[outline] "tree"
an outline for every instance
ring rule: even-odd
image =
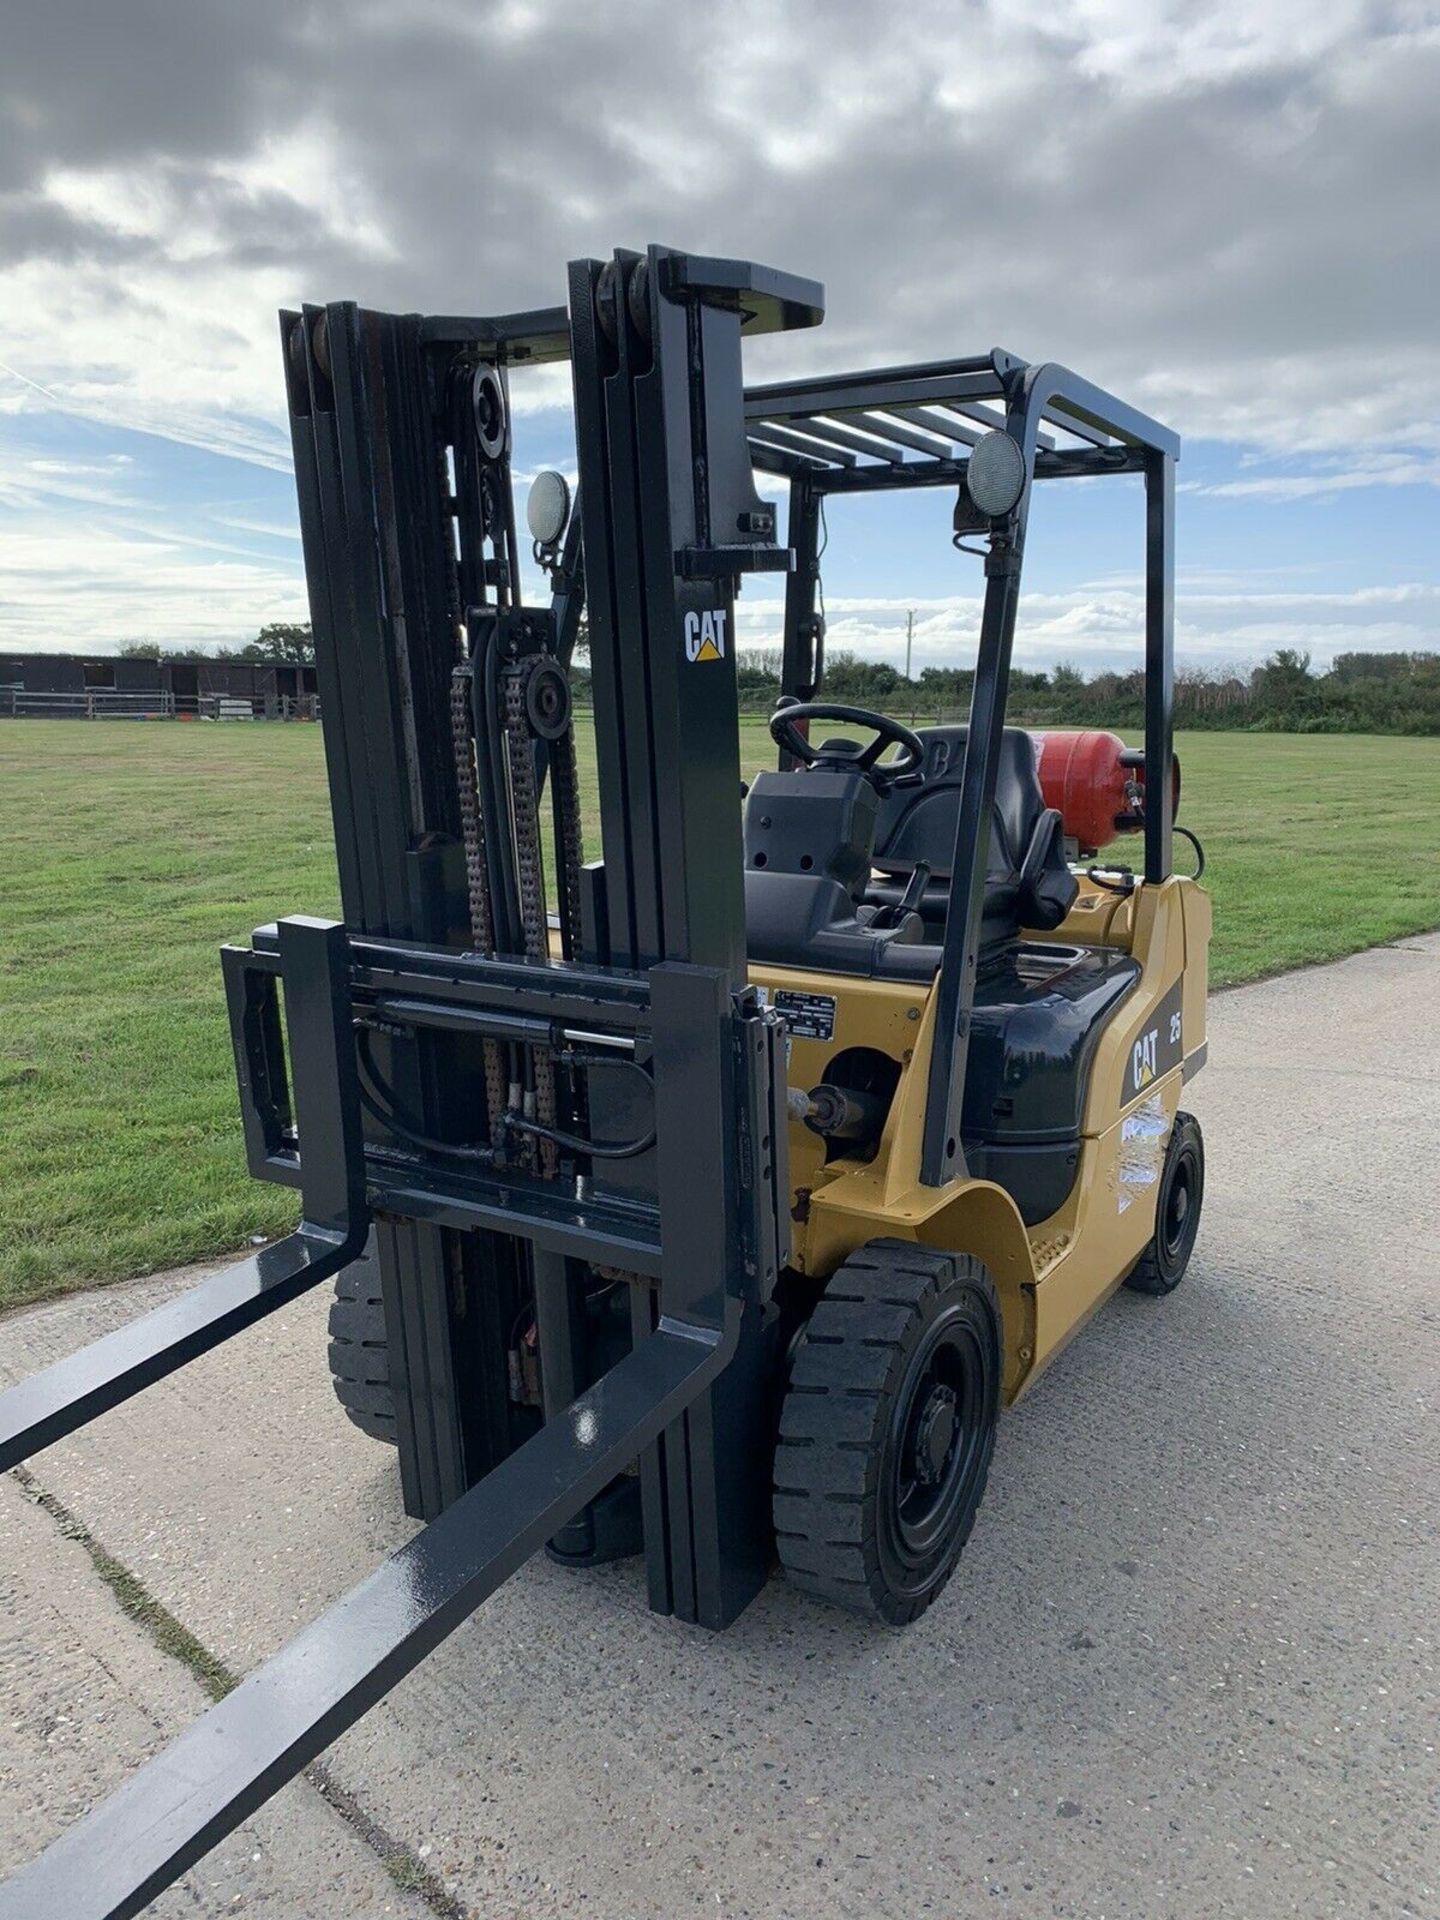
[[[312,664],[315,658],[313,635],[310,623],[273,623],[262,627],[255,642],[243,649],[241,657],[264,662]]]
[[[124,644],[119,651],[122,658],[158,661],[162,659],[162,650],[158,643],[153,641],[135,641]]]
[[[974,681],[974,669],[970,667],[947,667],[927,666],[920,672],[918,684],[923,694],[943,701],[956,701],[970,697]]]
[[[838,651],[828,657],[825,670],[825,689],[831,694],[861,703],[893,697],[899,691],[909,686],[901,674],[888,663],[865,660],[848,651]]]
[[[1317,690],[1315,681],[1310,672],[1310,653],[1283,647],[1252,672],[1251,686],[1256,705],[1270,714],[1287,714],[1310,704]]]
[[[1390,682],[1409,679],[1418,671],[1424,671],[1427,662],[1433,663],[1436,656],[1401,652],[1342,653],[1335,657],[1331,670],[1338,681],[1347,683],[1361,680]]]
[[[782,656],[779,649],[741,649],[737,655],[737,687],[741,694],[763,696],[778,691],[780,685]]]

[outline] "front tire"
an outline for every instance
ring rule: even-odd
[[[381,1290],[378,1254],[373,1235],[361,1257],[338,1274],[329,1315],[328,1359],[335,1396],[353,1424],[372,1438],[394,1445],[398,1443],[394,1394],[390,1376],[387,1336]]]
[[[1203,1137],[1199,1123],[1190,1113],[1178,1111],[1157,1190],[1155,1235],[1124,1284],[1131,1289],[1151,1296],[1163,1296],[1173,1291],[1185,1274],[1198,1232],[1204,1193],[1205,1163]]]
[[[837,1270],[799,1338],[782,1408],[776,1454],[773,1510],[779,1555],[788,1580],[802,1590],[893,1626],[917,1618],[943,1592],[972,1528],[988,1476],[1003,1372],[1002,1319],[993,1279],[979,1260],[898,1241],[871,1242]]]

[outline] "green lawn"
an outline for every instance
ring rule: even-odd
[[[295,1205],[287,1191],[250,1182],[244,1168],[216,947],[282,912],[337,910],[320,735],[311,727],[52,722],[0,724],[0,1307],[221,1252],[290,1224]],[[1207,842],[1216,918],[1212,979],[1220,985],[1331,957],[1440,923],[1440,740],[1196,734],[1180,740],[1186,788],[1181,817]],[[746,721],[743,745],[747,772],[769,762],[762,720]],[[593,837],[594,774],[586,765],[586,803]]]

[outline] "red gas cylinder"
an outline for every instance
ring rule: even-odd
[[[1070,732],[1038,732],[1033,734],[1038,774],[1046,806],[1060,811],[1066,836],[1077,841],[1081,856],[1092,856],[1119,834],[1142,830],[1144,821],[1144,750],[1128,748],[1118,735],[1101,729]],[[1177,757],[1172,760],[1172,803],[1178,811],[1180,792],[1180,769]]]

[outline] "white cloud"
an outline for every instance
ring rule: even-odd
[[[109,477],[119,468],[132,464],[131,456],[117,453],[107,455],[101,460],[85,462],[66,459],[32,458],[23,464],[29,472],[45,475],[100,475]]]
[[[1328,499],[1339,494],[1378,487],[1420,486],[1440,487],[1440,457],[1400,452],[1373,454],[1352,463],[1318,462],[1310,472],[1262,474],[1216,483],[1182,483],[1181,490],[1210,498],[1248,498],[1287,501]]]
[[[249,516],[217,512],[212,512],[208,517],[214,524],[237,531],[252,533],[268,538],[299,542],[301,536],[297,520],[286,522],[261,520]]]
[[[304,300],[350,298],[398,311],[504,311],[563,301],[565,261],[653,239],[758,258],[826,281],[830,316],[820,332],[754,343],[755,376],[968,353],[997,341],[1062,359],[1181,428],[1257,450],[1257,463],[1193,490],[1214,499],[1308,501],[1440,482],[1440,195],[1436,195],[1440,26],[1427,0],[983,0],[733,2],[718,59],[714,11],[639,0],[625,15],[548,0],[319,1],[173,10],[162,50],[110,0],[37,10],[5,48],[10,143],[0,155],[0,420],[52,407],[284,472],[290,465],[275,312]],[[298,568],[243,544],[295,538],[271,513],[195,508],[179,531],[145,520],[123,473],[0,457],[0,591],[8,597],[7,644],[43,643],[58,629],[178,639],[247,637],[261,621],[304,612]],[[1286,588],[1270,599],[1251,582],[1236,593],[1181,591],[1181,647],[1200,658],[1292,644],[1436,644],[1436,610],[1424,587],[1319,604]],[[1027,598],[1019,657],[1046,662],[1060,650],[1108,664],[1139,630],[1128,583],[1100,580],[1067,597]],[[831,598],[830,644],[899,657],[904,606]],[[937,660],[974,639],[974,603],[948,598],[920,604],[915,658]],[[517,413],[564,406],[569,370],[555,366],[515,380]],[[746,593],[741,632],[774,634],[774,600]],[[108,614],[101,561],[124,583]]]
[[[171,647],[244,643],[268,622],[306,619],[304,581],[292,568],[205,543],[116,525],[107,517],[79,516],[60,532],[48,516],[22,512],[0,523],[0,602],[5,608],[5,647],[19,651],[67,651],[148,639]]]
[[[1177,655],[1183,665],[1218,667],[1253,665],[1280,647],[1298,647],[1324,666],[1339,652],[1370,649],[1420,651],[1440,644],[1440,587],[1423,582],[1363,587],[1348,591],[1204,590],[1182,584],[1177,594]],[[1133,669],[1142,663],[1144,599],[1139,586],[1092,584],[1069,593],[1023,593],[1015,643],[1015,663],[1035,670],[1068,659],[1087,671]],[[978,642],[980,610],[979,597],[827,596],[827,648],[904,666],[907,612],[915,612],[911,670],[972,664]],[[774,647],[780,640],[779,602],[742,600],[737,609],[737,632],[741,647]]]
[[[55,511],[83,506],[102,507],[113,510],[135,504],[129,460],[122,457],[86,460],[29,456],[0,442],[0,511],[18,515],[33,510]]]
[[[272,465],[285,464],[274,312],[280,303],[351,296],[401,310],[494,311],[560,301],[566,259],[652,238],[766,259],[827,280],[832,318],[818,339],[775,345],[776,367],[960,353],[997,339],[1067,360],[1195,433],[1291,449],[1440,444],[1440,366],[1432,344],[1440,249],[1435,142],[1440,26],[1423,0],[1086,0],[1061,9],[1040,0],[919,0],[898,11],[875,0],[735,0],[719,59],[710,13],[642,0],[624,17],[549,0],[478,9],[465,0],[396,7],[342,0],[308,11],[266,0],[236,10],[192,9],[168,27],[163,58],[143,31],[116,32],[113,0],[93,0],[105,61],[76,62],[73,9],[65,31],[42,16],[7,48],[12,94],[27,103],[0,187],[0,349],[20,372],[80,410]]]

